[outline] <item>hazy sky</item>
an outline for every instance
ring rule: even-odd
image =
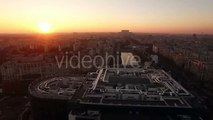
[[[186,32],[193,33],[213,33],[213,0],[0,0],[0,32],[39,32],[39,23],[45,22],[50,24],[53,32],[104,32],[109,31],[114,32],[119,31],[122,29],[128,29],[135,32],[169,32],[176,33],[174,32],[182,33]]]

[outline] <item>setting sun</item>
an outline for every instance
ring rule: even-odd
[[[51,31],[51,27],[49,23],[41,23],[39,24],[40,32],[45,33],[49,33]]]

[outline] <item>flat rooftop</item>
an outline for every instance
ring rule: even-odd
[[[181,108],[192,108],[189,102],[188,102],[193,96],[184,88],[168,74],[164,70],[156,69],[130,68],[104,68],[94,72],[88,73],[86,77],[58,77],[49,79],[39,82],[32,84],[29,88],[31,95],[42,98],[62,99],[72,101],[77,101],[81,104],[91,105],[112,106],[151,107],[158,107]]]
[[[102,69],[97,72],[92,74],[97,74],[97,76],[92,83],[92,85],[85,93],[82,97],[82,103],[89,104],[122,105],[143,106],[166,107],[180,107],[191,108],[190,104],[187,102],[187,98],[191,98],[193,96],[179,84],[169,75],[163,70],[152,69],[132,68],[115,68],[117,69],[110,68],[107,69]]]

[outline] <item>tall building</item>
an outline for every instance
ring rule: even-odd
[[[163,120],[182,120],[186,118],[192,120],[199,118],[202,109],[199,105],[194,96],[179,84],[169,75],[163,70],[135,68],[110,68],[106,69],[101,69],[95,72],[90,73],[85,77],[57,77],[35,82],[30,85],[29,90],[33,112],[33,120],[69,120],[73,119],[78,120],[78,119],[85,120],[91,119],[92,120],[122,119],[124,120],[129,119],[135,119],[154,120],[158,119]]]

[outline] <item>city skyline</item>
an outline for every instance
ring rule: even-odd
[[[142,32],[165,33],[198,33],[213,34],[213,12],[213,1],[209,0],[148,0],[94,0],[90,1],[76,0],[57,0],[53,1],[49,0],[39,0],[35,1],[31,0],[24,0],[20,1],[16,0],[2,0],[0,6],[1,15],[0,16],[0,33],[29,33],[50,32],[54,33],[65,32],[113,32],[120,31],[120,29],[129,29],[134,32]]]

